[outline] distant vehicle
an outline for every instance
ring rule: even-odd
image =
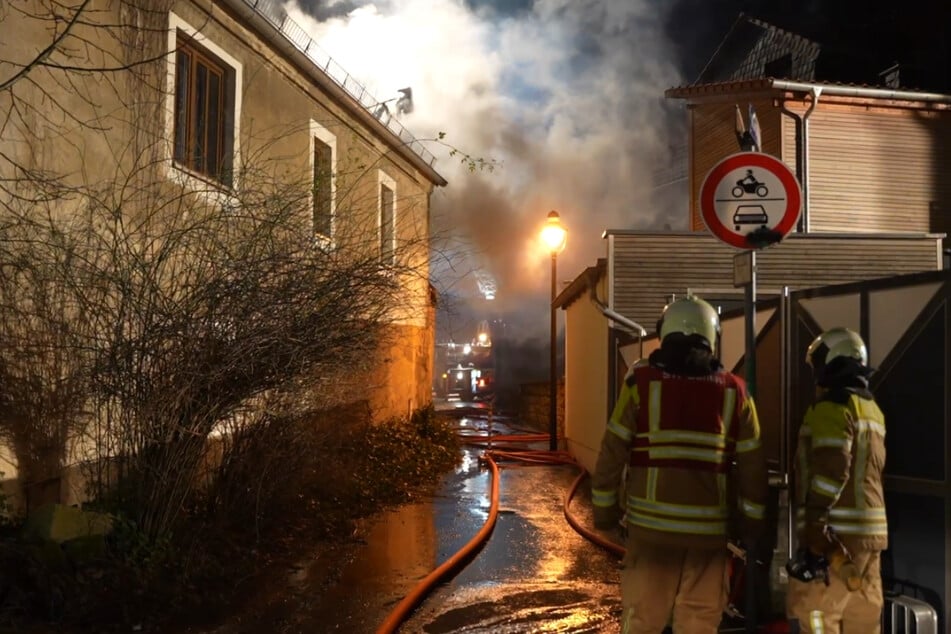
[[[494,370],[490,368],[477,368],[470,364],[464,367],[460,364],[455,366],[450,366],[442,375],[442,381],[438,391],[449,400],[474,401],[490,399],[494,393]]]
[[[435,359],[436,367],[441,367],[443,371],[433,377],[433,390],[435,398],[444,398],[448,400],[467,401],[489,400],[493,398],[496,390],[495,381],[495,368],[496,356],[491,329],[488,321],[484,320],[479,324],[475,337],[468,342],[460,343],[450,342],[435,345]]]
[[[769,221],[768,215],[765,210],[761,205],[739,205],[734,213],[733,220],[735,230],[739,231],[742,225],[758,225],[765,229]]]

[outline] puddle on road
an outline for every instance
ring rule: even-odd
[[[483,588],[478,598],[472,597],[473,602],[446,609],[419,628],[424,634],[475,634],[486,633],[499,634],[556,633],[575,634],[619,632],[620,600],[615,588],[581,585],[527,589],[523,583],[516,587],[508,586],[497,586],[491,589]],[[466,602],[465,596],[457,598]]]
[[[372,579],[374,585],[388,585],[406,579],[413,580],[424,576],[437,566],[435,548],[437,532],[432,502],[408,504],[396,511],[387,513],[379,522],[375,523],[366,540],[363,554],[344,570],[341,580],[342,584],[365,583]]]

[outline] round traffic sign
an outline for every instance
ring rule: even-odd
[[[794,174],[782,161],[770,155],[757,152],[742,152],[726,157],[712,168],[702,183],[699,197],[701,216],[708,230],[726,244],[742,249],[757,248],[776,243],[788,234],[796,224],[801,211],[802,191]]]

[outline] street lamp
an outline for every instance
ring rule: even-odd
[[[558,213],[553,210],[548,214],[546,223],[541,232],[541,240],[551,254],[551,292],[550,315],[550,390],[549,429],[550,451],[557,451],[557,380],[556,357],[556,333],[557,329],[555,300],[557,293],[557,256],[566,246],[567,230],[561,225]]]

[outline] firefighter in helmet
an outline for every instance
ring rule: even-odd
[[[880,552],[887,548],[888,534],[882,482],[885,459],[885,419],[869,389],[870,368],[865,344],[858,334],[846,328],[833,328],[819,335],[808,348],[805,359],[812,369],[817,389],[815,401],[806,412],[798,437],[795,478],[799,549],[787,565],[790,578],[787,599],[787,616],[798,623],[802,633],[860,632],[879,633],[883,599]]]
[[[621,584],[624,632],[631,634],[658,634],[671,622],[675,633],[716,633],[727,601],[728,532],[735,523],[750,540],[762,531],[767,489],[767,471],[755,405],[742,379],[724,370],[717,357],[720,329],[719,317],[713,307],[699,298],[689,296],[666,305],[657,329],[662,345],[625,378],[605,432],[591,482],[595,527],[606,529],[617,526],[622,515],[627,534]],[[617,499],[621,475],[627,465],[624,500]],[[738,500],[727,493],[737,491]]]

